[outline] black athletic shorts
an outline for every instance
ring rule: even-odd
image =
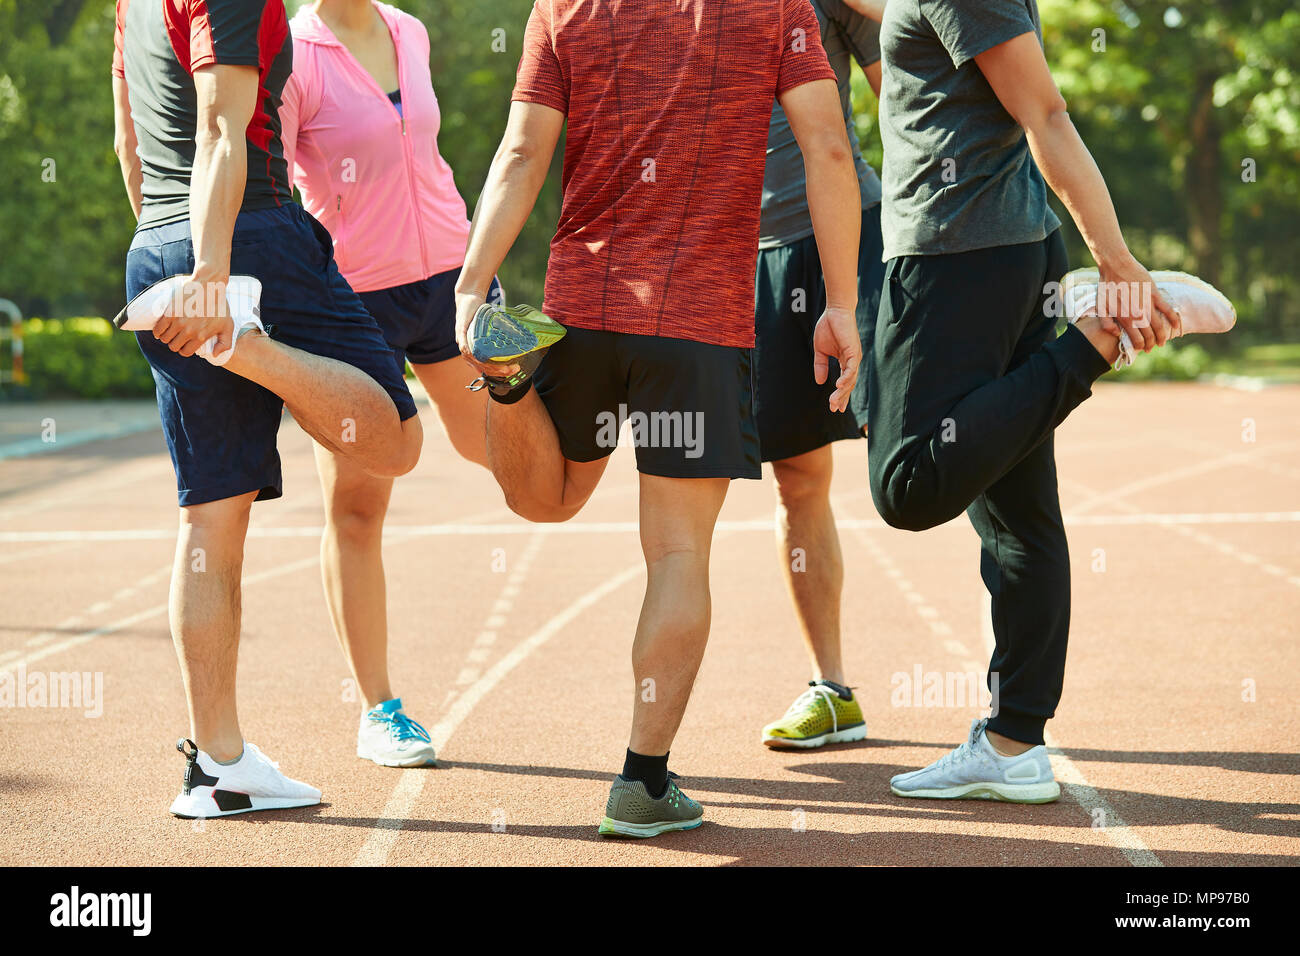
[[[752,406],[751,350],[677,339],[570,327],[565,337],[549,349],[533,377],[534,385],[557,428],[562,454],[571,461],[588,462],[608,457],[618,445],[625,422],[640,472],[672,478],[761,478],[758,432]]]
[[[813,330],[826,305],[823,276],[815,239],[812,235],[784,246],[759,251],[755,287],[756,329],[755,366],[756,412],[764,462],[800,456],[837,440],[860,438],[867,421],[866,349],[870,349],[883,285],[881,210],[879,203],[863,211],[859,247],[857,324],[863,353],[858,380],[850,398],[849,408],[843,413],[832,412],[827,404],[840,370],[833,358],[826,383],[818,386],[813,377]]]

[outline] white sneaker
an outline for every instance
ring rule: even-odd
[[[182,818],[202,818],[224,816],[253,811],[311,806],[320,803],[321,791],[304,783],[288,778],[253,744],[245,742],[243,752],[238,760],[228,765],[219,764],[187,738],[177,742],[177,748],[187,759],[182,793],[171,803],[170,812]]]
[[[404,714],[400,697],[382,703],[361,715],[357,739],[357,756],[383,766],[396,767],[436,766],[436,753],[428,733],[423,726]]]
[[[997,752],[988,740],[985,731],[986,719],[973,720],[969,740],[924,769],[893,776],[890,789],[895,795],[905,797],[951,799],[987,799],[1021,803],[1045,803],[1055,801],[1061,795],[1044,745],[1038,745],[1018,756],[1006,757]]]
[[[1150,273],[1159,291],[1180,316],[1183,334],[1223,333],[1232,329],[1236,320],[1236,310],[1225,295],[1208,283],[1187,273],[1158,269]],[[1066,315],[1072,323],[1083,317],[1096,315],[1100,277],[1098,269],[1078,269],[1067,274],[1062,281],[1061,289]],[[1120,354],[1114,365],[1116,369],[1133,363],[1136,352],[1126,331],[1120,331]]]
[[[261,281],[254,277],[246,275],[231,275],[226,287],[226,304],[235,325],[230,348],[218,354],[213,354],[218,339],[212,337],[194,353],[216,366],[223,366],[230,360],[241,335],[250,330],[265,332],[260,316]],[[188,276],[176,275],[154,283],[138,294],[114,319],[114,326],[125,331],[150,331],[164,315],[177,313],[185,308],[185,286]]]

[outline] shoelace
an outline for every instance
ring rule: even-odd
[[[245,750],[251,751],[254,754],[263,762],[270,765],[274,769],[279,770],[280,765],[277,761],[273,761],[262,752],[256,745],[246,742],[244,745]]]
[[[838,716],[833,698],[838,696],[834,691],[824,685],[814,684],[805,691],[795,700],[787,711],[787,716],[795,714],[802,707],[820,697],[824,700],[830,712],[833,733],[838,731]]]
[[[393,740],[398,741],[416,739],[431,743],[431,737],[423,726],[400,711],[391,712],[373,711],[369,715],[371,720],[388,723],[387,729]]]
[[[967,741],[954,750],[947,753],[933,765],[937,768],[941,768],[976,757],[975,743],[983,732],[987,721],[979,721],[973,726]]]

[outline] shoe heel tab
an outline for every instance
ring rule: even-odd
[[[196,744],[191,740],[187,738],[179,738],[175,748],[191,762],[194,762],[197,758],[199,751]]]

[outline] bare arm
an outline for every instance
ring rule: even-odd
[[[843,0],[844,4],[856,12],[878,22],[882,21],[887,0]]]
[[[135,216],[139,220],[142,204],[142,174],[140,161],[137,152],[138,142],[131,114],[127,84],[123,77],[114,76],[112,80],[114,101],[114,150],[119,162],[128,198]]]
[[[193,77],[197,102],[196,150],[190,185],[190,210],[195,266],[189,282],[196,283],[205,303],[218,305],[211,316],[205,307],[198,315],[166,316],[155,328],[155,335],[175,352],[189,356],[214,334],[221,337],[214,351],[220,352],[229,346],[234,323],[225,308],[225,287],[230,275],[231,240],[244,193],[247,176],[247,153],[246,130],[254,111],[259,83],[258,69],[253,66],[214,64],[196,70]]]
[[[513,102],[505,132],[493,160],[473,218],[465,260],[456,287],[457,311],[457,339],[463,354],[473,364],[466,341],[466,333],[475,311],[482,304],[491,283],[531,212],[546,178],[566,117],[560,111],[535,103]],[[489,369],[493,375],[509,374],[512,368],[496,364]]]
[[[1103,325],[1115,335],[1120,334],[1115,322],[1127,330],[1134,345],[1148,351],[1180,331],[1177,316],[1156,289],[1147,270],[1134,258],[1124,241],[1109,192],[1098,167],[1070,119],[1065,101],[1051,76],[1041,47],[1034,33],[1026,33],[988,50],[974,59],[1007,112],[1023,127],[1031,153],[1047,183],[1062,201],[1096,261],[1103,283],[1138,284],[1149,291],[1154,308],[1148,313],[1141,301],[1130,302],[1114,316],[1103,315]],[[1099,295],[1099,304],[1108,297]]]
[[[856,324],[858,245],[861,222],[861,196],[835,82],[829,79],[798,85],[779,98],[804,158],[807,197],[826,288],[827,309],[814,334],[814,375],[819,384],[827,380],[829,356],[838,358],[842,370],[830,402],[832,409],[843,412],[856,379],[860,352]]]

